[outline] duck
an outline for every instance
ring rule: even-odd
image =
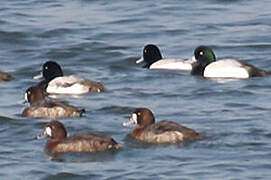
[[[78,95],[85,94],[91,92],[103,92],[107,91],[107,90],[104,85],[98,82],[93,81],[80,77],[74,75],[64,76],[61,66],[56,62],[54,61],[48,61],[43,64],[43,67],[41,75],[35,76],[34,79],[39,79],[44,78],[44,80],[39,83],[39,87],[40,86],[49,94],[53,94]]]
[[[67,136],[67,132],[65,127],[64,124],[59,121],[55,120],[53,120],[48,123],[45,126],[41,135],[37,136],[37,139],[41,139],[47,137],[51,139],[46,143],[45,148],[44,148],[46,153],[56,153],[79,152],[102,152],[110,150],[114,150],[118,149],[123,148],[123,145],[118,143],[112,138],[108,136],[104,135],[100,135],[91,133],[82,133],[76,134],[69,136]]]
[[[268,75],[268,72],[267,72],[256,67],[250,64],[233,59],[223,59],[216,61],[216,57],[213,51],[210,47],[206,46],[199,46],[195,49],[194,54],[194,56],[197,62],[193,64],[193,68],[192,69],[191,74],[194,75],[202,76],[206,78],[213,78],[234,79],[246,79],[252,77],[264,77]]]
[[[24,117],[33,118],[59,118],[76,117],[80,117],[86,111],[83,109],[79,109],[73,106],[60,102],[51,99],[46,97],[44,92],[41,87],[37,86],[32,86],[26,90],[25,93],[25,101],[29,103],[31,105],[24,109],[22,114]]]
[[[192,64],[196,61],[191,59],[191,60],[179,58],[163,58],[163,57],[159,49],[156,45],[152,44],[147,44],[143,49],[143,56],[135,62],[138,64],[145,62],[144,68],[152,69],[169,70],[185,70],[189,71],[192,70]]]
[[[11,81],[12,80],[12,76],[8,73],[6,72],[0,71],[0,82]]]
[[[137,125],[133,130],[131,134],[132,138],[139,141],[154,144],[173,144],[186,141],[198,140],[202,140],[204,138],[201,136],[194,130],[171,121],[165,120],[155,123],[155,118],[151,110],[147,108],[143,107],[142,108],[138,108],[133,112],[132,112],[130,117],[130,121],[126,122],[123,123],[123,126],[127,126],[133,124],[137,124]]]

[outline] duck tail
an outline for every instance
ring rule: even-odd
[[[118,143],[114,145],[115,150],[116,149],[121,149],[125,147],[123,146],[125,145],[121,144]]]

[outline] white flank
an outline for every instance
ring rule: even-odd
[[[52,135],[52,131],[50,127],[46,127],[45,132],[47,136],[51,137]]]
[[[163,59],[161,60],[160,60],[154,63],[150,66],[150,69],[157,69],[174,70],[192,70],[192,64],[194,61],[189,60],[185,61],[184,59]]]
[[[229,78],[244,79],[249,78],[249,75],[247,70],[244,67],[243,68],[241,63],[235,60],[230,59],[226,59],[224,60],[220,60],[212,63],[208,65],[205,69],[204,73],[204,77],[211,78]]]
[[[88,92],[89,91],[89,87],[82,84],[80,83],[85,80],[82,78],[71,75],[71,76],[58,77],[49,82],[47,89],[46,88],[47,93],[56,94],[83,94]],[[67,86],[68,85],[70,86]]]

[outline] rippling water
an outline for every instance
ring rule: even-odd
[[[11,73],[16,80],[0,84],[0,140],[0,179],[7,179],[212,179],[270,179],[271,142],[270,116],[271,82],[270,77],[245,80],[210,80],[190,76],[189,72],[175,71],[148,71],[135,65],[135,60],[140,57],[143,46],[148,43],[155,43],[161,48],[164,55],[170,57],[191,57],[196,46],[201,45],[210,45],[218,57],[233,57],[251,63],[270,72],[271,27],[270,12],[271,1],[210,0],[202,1],[143,1],[135,0],[131,1],[59,0],[38,0],[18,1],[1,0],[0,5],[0,69]],[[61,119],[70,134],[81,132],[105,133],[113,137],[127,147],[116,153],[68,154],[55,158],[49,157],[42,151],[47,140],[35,140],[36,135],[40,133],[44,125],[50,119],[40,119],[34,120],[21,117],[21,112],[27,106],[21,103],[25,89],[37,82],[31,78],[41,70],[41,65],[48,60],[58,61],[63,67],[65,74],[75,74],[104,83],[111,91],[107,93],[91,94],[74,98],[65,96],[60,99],[87,110],[85,117],[72,119]],[[147,146],[132,140],[127,134],[133,129],[121,126],[133,109],[142,106],[146,106],[153,110],[157,120],[169,119],[194,129],[207,138],[203,141],[186,143],[176,146]]]

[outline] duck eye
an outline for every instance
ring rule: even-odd
[[[199,53],[200,56],[203,56],[204,54],[203,50],[202,52],[201,50]]]

